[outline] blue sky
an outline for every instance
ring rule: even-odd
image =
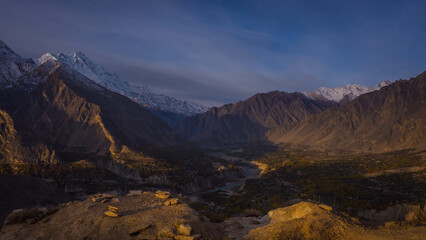
[[[44,53],[67,53],[80,51],[123,79],[136,84],[145,84],[154,91],[183,99],[193,100],[210,106],[233,102],[247,98],[256,93],[275,90],[288,91],[309,91],[321,86],[336,87],[351,83],[374,85],[380,81],[414,77],[426,70],[426,1],[343,1],[200,1],[92,1],[61,1],[0,0],[0,39],[21,55],[27,57],[38,57]]]

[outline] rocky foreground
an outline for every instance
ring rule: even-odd
[[[110,239],[180,239],[184,240],[199,239],[224,239],[220,229],[211,224],[207,219],[201,217],[180,198],[172,198],[166,193],[139,192],[137,191],[123,197],[115,195],[102,194],[90,197],[83,201],[74,201],[60,206],[56,209],[37,209],[35,213],[19,214],[24,210],[16,211],[8,216],[0,235],[0,239]]]
[[[126,196],[103,194],[92,195],[83,201],[76,201],[54,207],[50,207],[16,210],[7,217],[0,234],[0,239],[8,240],[15,239],[172,239],[182,240],[203,239],[426,239],[426,226],[413,227],[393,225],[372,230],[364,228],[355,221],[338,215],[333,212],[331,207],[307,202],[301,202],[288,207],[276,209],[261,217],[237,217],[231,218],[222,223],[212,223],[206,218],[200,215],[187,204],[187,200],[181,196],[173,196],[169,193],[161,191],[151,192],[132,191]]]

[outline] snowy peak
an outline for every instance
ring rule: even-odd
[[[102,86],[108,89],[119,93],[125,95],[125,91],[129,88],[129,84],[126,82],[121,80],[115,75],[107,72],[100,66],[94,63],[81,52],[73,53],[68,55],[62,54],[53,54],[47,53],[42,56],[35,61],[39,66],[47,61],[58,61],[69,66],[73,69],[78,72]]]
[[[322,97],[330,101],[339,102],[346,98],[350,101],[359,96],[366,93],[374,91],[389,85],[393,82],[389,81],[382,81],[375,86],[369,87],[363,86],[356,84],[349,84],[342,87],[334,88],[321,87],[317,89],[312,92],[303,92],[304,95],[308,97],[317,99]]]
[[[39,58],[38,59],[34,59],[34,61],[37,65],[41,65],[49,61],[58,61],[58,59],[54,56],[49,53],[47,53],[43,55]]]
[[[35,60],[38,65],[40,65],[48,61],[58,61],[66,65],[102,86],[112,91],[117,92],[128,97],[143,106],[146,107],[174,113],[189,116],[204,112],[208,110],[205,106],[190,102],[180,100],[170,97],[153,93],[147,86],[133,86],[121,79],[116,75],[108,72],[101,66],[95,63],[82,53],[80,52],[64,55],[66,54],[53,54],[47,53]]]

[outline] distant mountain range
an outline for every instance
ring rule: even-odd
[[[172,97],[154,93],[146,86],[132,85],[125,81],[120,79],[117,75],[108,72],[101,66],[92,61],[81,52],[66,54],[55,54],[47,53],[33,61],[39,65],[51,60],[58,61],[69,66],[73,69],[102,86],[110,90],[121,94],[129,98],[148,109],[156,115],[166,121],[171,125],[175,125],[187,116],[192,116],[207,111],[208,108],[200,104],[192,102],[180,100]]]
[[[187,118],[177,129],[178,133],[191,141],[206,144],[215,144],[224,145],[232,143],[237,144],[252,142],[287,143],[299,145],[306,145],[331,149],[362,151],[372,151],[376,152],[410,148],[426,149],[426,105],[425,72],[414,79],[392,83],[391,81],[381,82],[373,87],[365,87],[354,84],[335,89],[325,88],[320,88],[312,92],[295,93],[273,92],[258,94],[246,100],[216,108],[211,109],[205,113]]]

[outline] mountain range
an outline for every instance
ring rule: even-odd
[[[340,109],[354,101],[359,97],[369,93],[374,94],[384,87],[393,86],[392,81],[383,81],[372,87],[366,87],[355,84],[347,85],[340,88],[318,88],[312,92],[290,93],[276,91],[258,94],[246,100],[234,104],[230,104],[217,108],[212,108],[206,112],[186,119],[177,127],[177,132],[190,141],[202,143],[227,144],[232,143],[237,144],[253,142],[269,142],[276,143],[287,142],[291,143],[296,142],[302,144],[302,142],[297,140],[304,138],[300,136],[289,141],[285,138],[279,138],[279,135],[291,130],[307,119],[311,119],[315,118],[325,110],[332,115]],[[421,102],[417,100],[410,103],[416,107]],[[355,145],[347,144],[347,150]],[[325,124],[318,129],[329,127]],[[321,143],[320,139],[316,138],[316,143]],[[310,129],[312,132],[321,130],[315,129]],[[350,134],[349,128],[345,134]],[[370,103],[377,104],[376,100]],[[398,109],[394,111],[401,111],[404,109]],[[388,96],[381,96],[382,99]],[[417,117],[423,116],[420,113]],[[313,142],[306,142],[307,145]],[[415,146],[418,143],[412,142]]]
[[[246,100],[234,104],[230,104],[217,108],[212,108],[205,113],[201,114],[185,119],[181,125],[177,128],[177,132],[191,141],[217,143],[245,143],[264,140],[265,134],[268,130],[273,129],[279,126],[286,128],[290,127],[293,123],[298,122],[306,117],[320,112],[335,104],[329,101],[318,101],[311,99],[300,93],[290,93],[275,91],[273,92],[258,94]]]
[[[81,52],[77,52],[66,55],[62,53],[56,54],[47,53],[34,61],[38,66],[48,61],[58,61],[68,66],[107,89],[125,96],[136,102],[167,122],[171,125],[175,125],[187,116],[192,116],[207,111],[208,108],[202,105],[193,102],[185,101],[152,92],[147,86],[141,85],[141,86],[129,84],[128,82],[121,79],[116,75],[108,72],[101,66],[92,61]]]
[[[330,108],[318,114],[306,118],[291,129],[285,128],[281,126],[268,133],[270,140],[276,143],[282,142],[337,149],[355,150],[363,152],[384,152],[411,148],[426,149],[426,71],[415,78],[408,80],[400,80],[379,90],[361,95],[347,104]]]
[[[0,80],[1,92],[0,96],[1,122],[0,122],[2,142],[0,156],[7,161],[21,162],[30,160],[39,161],[53,161],[59,153],[77,153],[101,155],[105,156],[131,150],[139,150],[146,147],[175,145],[182,142],[181,138],[164,122],[132,100],[118,93],[109,90],[76,71],[68,65],[54,59],[49,59],[41,63],[35,64],[32,60],[23,58],[14,52],[5,44],[1,42],[0,49],[0,67],[1,71]]]
[[[407,148],[425,149],[425,72],[414,79],[393,82],[383,81],[372,87],[365,87],[355,84],[345,86],[341,88],[319,88],[312,92],[290,93],[277,91],[257,94],[243,101],[212,108],[207,111],[205,107],[152,93],[147,87],[135,87],[106,71],[81,53],[69,54],[46,54],[35,60],[19,56],[4,43],[0,41],[0,154],[12,161],[34,158],[45,161],[56,161],[58,153],[71,152],[106,155],[142,149],[152,146],[168,146],[186,144],[185,140],[198,144],[244,144],[252,142],[260,142],[276,144],[285,143],[355,151],[388,151]]]

